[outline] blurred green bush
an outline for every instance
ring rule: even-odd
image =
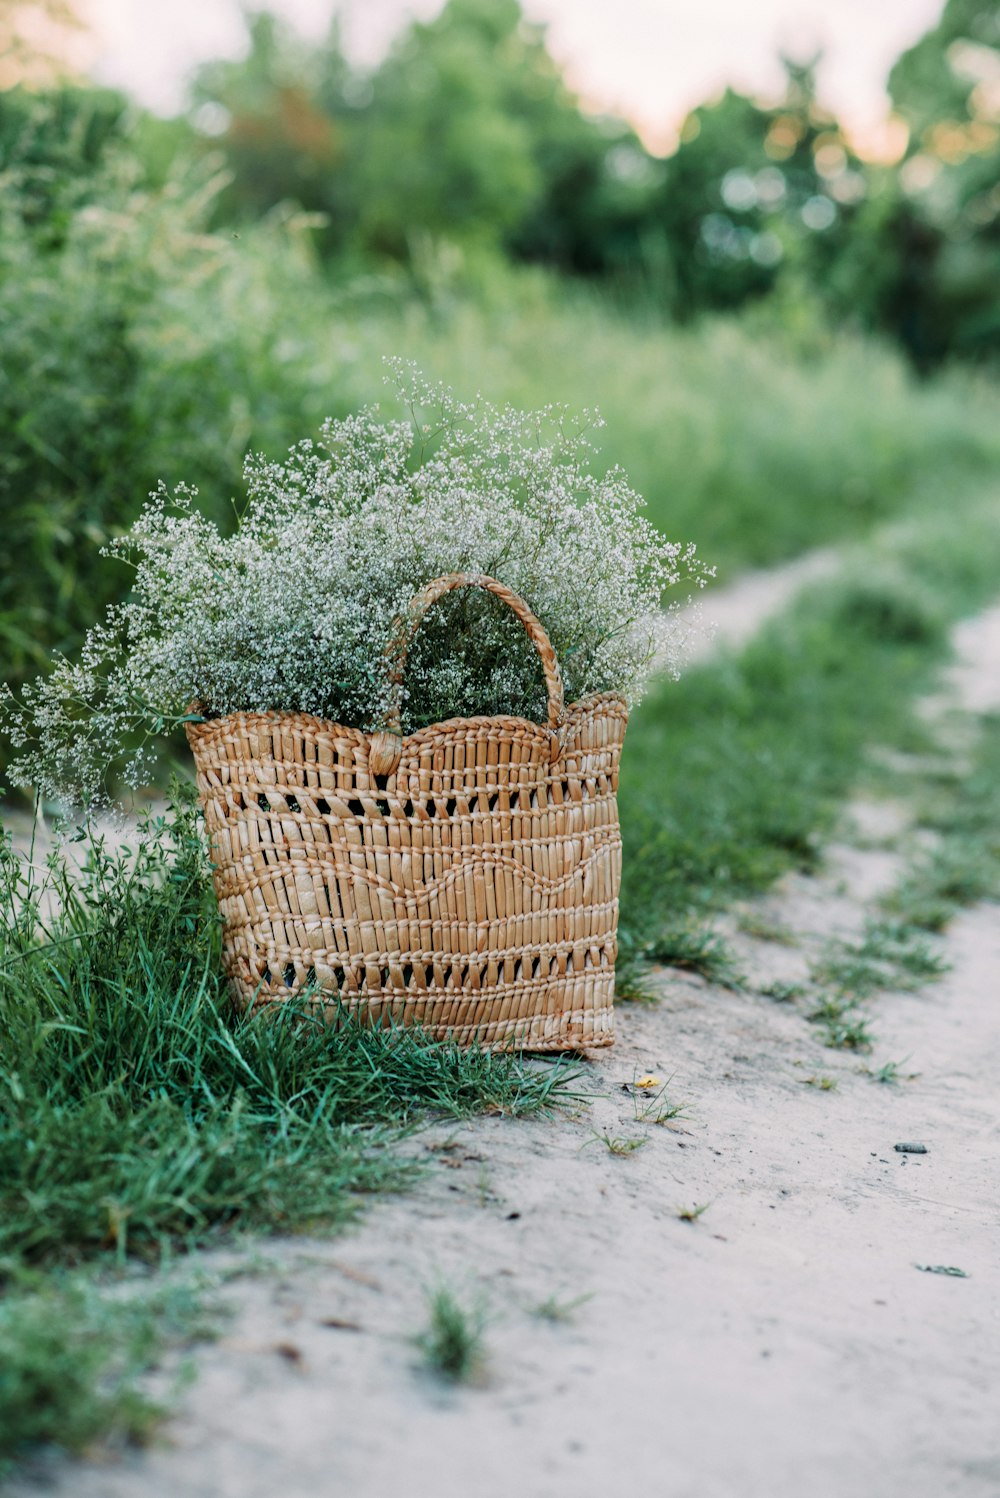
[[[215,512],[228,507],[246,448],[256,442],[281,446],[299,429],[297,398],[306,362],[296,336],[309,322],[304,307],[290,325],[286,313],[299,285],[311,287],[315,274],[304,232],[291,215],[260,226],[248,254],[231,235],[204,232],[220,183],[203,165],[178,169],[160,189],[146,185],[142,166],[121,140],[121,102],[114,120],[105,102],[84,94],[25,101],[4,96],[0,117],[5,190],[0,197],[0,506],[8,549],[0,582],[0,642],[7,674],[15,681],[42,665],[50,648],[72,649],[83,626],[128,583],[97,555],[102,542],[126,525],[159,476],[197,475]],[[310,343],[322,342],[322,323],[314,323]],[[297,370],[293,389],[284,378],[289,363]]]

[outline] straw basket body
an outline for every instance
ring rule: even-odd
[[[224,962],[236,1000],[243,1007],[274,1003],[317,989],[368,1020],[420,1025],[435,1038],[541,1052],[611,1044],[621,846],[616,799],[619,760],[627,719],[625,699],[613,694],[592,696],[563,710],[557,667],[542,656],[550,691],[550,725],[509,717],[454,719],[401,738],[396,717],[381,734],[369,735],[299,713],[235,714],[188,725],[224,927]],[[430,585],[411,608],[406,640],[431,602],[450,587],[476,585],[513,600],[551,646],[525,604],[492,579],[454,575]],[[405,667],[405,642],[394,658],[398,676]]]

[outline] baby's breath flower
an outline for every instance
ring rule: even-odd
[[[272,710],[301,711],[368,730],[380,725],[388,702],[384,655],[409,601],[432,577],[457,570],[494,575],[523,596],[549,632],[562,666],[568,700],[609,689],[638,698],[652,662],[676,674],[684,643],[673,614],[660,612],[663,592],[684,580],[699,585],[706,575],[692,549],[664,539],[642,514],[642,502],[618,467],[597,475],[587,466],[599,417],[553,406],[534,412],[459,400],[445,387],[428,385],[411,366],[391,362],[391,375],[411,414],[406,421],[383,421],[376,407],[323,425],[319,439],[300,442],[281,463],[252,455],[245,465],[247,500],[233,534],[225,536],[196,509],[196,489],[158,487],[130,531],[108,549],[135,569],[131,596],[89,632],[77,662],[57,660],[50,675],[26,688],[22,701],[0,700],[0,722],[22,754],[10,770],[14,784],[35,784],[44,795],[97,800],[111,765],[126,755],[133,783],[150,774],[148,740],[182,720],[194,703],[203,714]],[[409,654],[403,723],[406,731],[447,717],[502,713],[542,720],[546,696],[536,656],[516,619],[491,595],[463,591],[447,595],[428,615]]]

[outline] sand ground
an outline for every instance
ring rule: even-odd
[[[409,1196],[375,1201],[358,1228],[337,1240],[274,1241],[258,1246],[259,1272],[225,1281],[217,1294],[233,1310],[219,1340],[196,1353],[198,1375],[155,1449],[47,1468],[45,1487],[68,1498],[384,1498],[401,1493],[418,1498],[603,1498],[629,1490],[679,1498],[993,1498],[1000,1493],[1000,1018],[1000,920],[986,905],[961,915],[945,939],[952,972],[923,992],[880,995],[872,1009],[877,1045],[870,1059],[827,1049],[797,1006],[666,971],[657,974],[658,1004],[620,1006],[617,1045],[582,1068],[590,1105],[574,1116],[527,1122],[494,1117],[428,1131],[415,1144],[432,1168]],[[735,913],[727,928],[754,983],[796,978],[829,935],[854,933],[899,869],[908,836],[904,804],[854,805],[818,877],[791,876],[749,912],[757,929],[784,928],[794,945],[747,935]],[[446,1388],[425,1370],[408,1336],[427,1323],[426,1292],[440,1282],[487,1314],[483,1377],[473,1387]],[[1000,609],[958,630],[959,662],[932,708],[961,700],[976,712],[1000,706]],[[684,1116],[655,1124],[634,1082],[658,1075]],[[869,1071],[889,1059],[902,1063],[899,1085],[879,1085]],[[220,1272],[234,1264],[233,1253],[204,1256]],[[600,1135],[640,1146],[613,1155]],[[896,1153],[899,1142],[924,1143],[926,1155]],[[551,1301],[566,1307],[563,1320],[539,1313]],[[960,1268],[966,1277],[927,1272],[921,1265]],[[37,1480],[23,1480],[11,1494],[38,1493]],[[694,1222],[678,1214],[705,1205]]]

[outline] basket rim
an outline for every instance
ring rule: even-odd
[[[317,730],[360,745],[370,743],[376,731],[369,732],[298,710],[269,709],[265,710],[239,710],[186,721],[184,727],[189,740],[217,731],[221,725],[234,720],[255,721],[269,724],[288,719],[303,721]],[[401,738],[403,746],[417,745],[427,738],[450,732],[496,726],[512,731],[527,730],[548,742],[554,731],[538,721],[512,715],[499,714],[452,718],[429,724]],[[622,692],[602,692],[589,694],[565,706],[559,726],[560,734],[581,718],[607,710],[609,716],[629,717],[628,701]],[[192,703],[187,713],[199,713],[199,704]]]

